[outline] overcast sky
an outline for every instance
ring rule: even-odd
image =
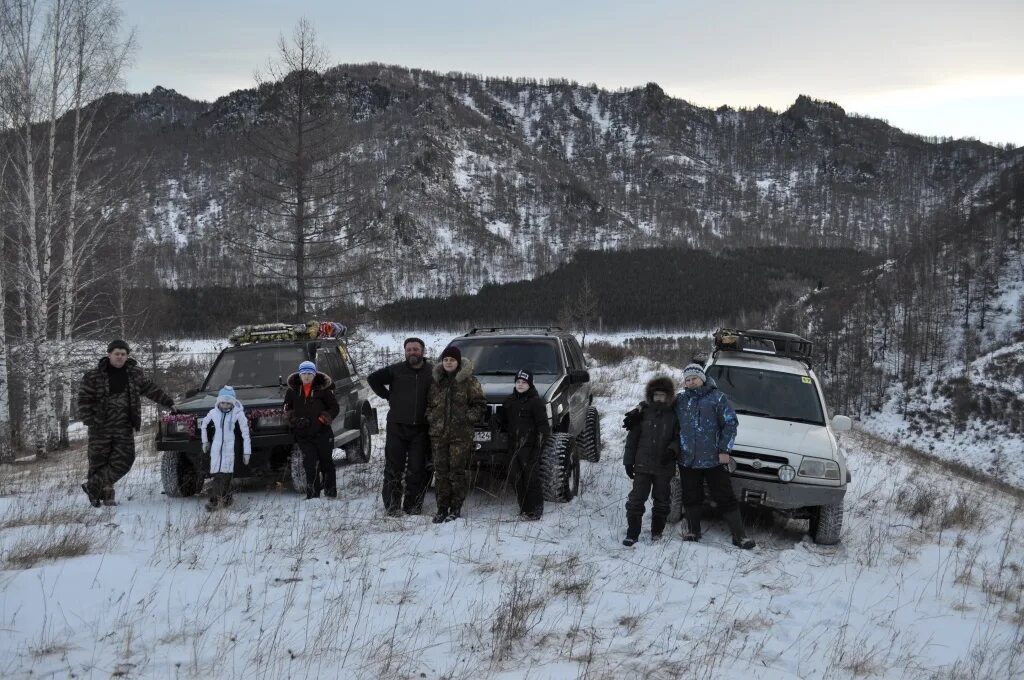
[[[282,2],[254,0],[123,0],[126,25],[135,29],[138,49],[133,67],[127,72],[127,89],[138,93],[160,84],[194,98],[210,100],[253,84],[253,72],[273,55],[276,39],[304,15],[314,23],[334,63],[380,62],[443,71],[456,70],[487,75],[567,78],[612,89],[656,82],[670,94],[704,106],[763,106],[783,110],[801,93],[837,102],[848,111],[879,117],[907,131],[929,135],[972,136],[987,142],[1024,144],[1024,0],[957,2],[850,1],[836,4],[801,0],[791,2],[646,0],[447,1],[325,0]]]

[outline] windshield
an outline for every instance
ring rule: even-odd
[[[269,346],[229,350],[222,353],[203,387],[204,391],[220,388],[225,385],[230,385],[236,388],[277,386],[281,378],[285,379],[297,370],[299,364],[307,358],[304,348],[297,346],[273,346]]]
[[[735,411],[739,414],[753,415],[796,422],[825,425],[818,393],[810,377],[767,370],[717,365],[707,368],[707,375],[715,380],[719,388],[728,396]]]
[[[529,370],[537,375],[561,375],[561,364],[558,354],[557,341],[550,339],[489,339],[485,338],[473,339],[461,338],[450,343],[460,348],[463,356],[469,358],[474,364],[474,373],[478,375],[513,375],[521,369]]]

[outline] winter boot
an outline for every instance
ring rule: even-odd
[[[338,493],[336,488],[324,489],[324,496],[327,498],[337,498],[338,494]]]
[[[206,510],[210,512],[217,510],[219,503],[219,496],[211,496],[208,500],[205,506]]]
[[[627,531],[625,539],[623,541],[623,545],[629,547],[635,544],[638,540],[641,529],[641,523],[642,517],[633,515],[627,515]]]
[[[652,541],[656,541],[661,540],[666,523],[666,518],[658,516],[653,516],[651,523],[651,535]]]
[[[450,522],[460,518],[461,516],[461,506],[457,506],[455,507],[449,508],[448,514],[444,519],[445,522]]]
[[[732,543],[737,547],[744,549],[751,549],[755,547],[755,542],[746,536],[744,530],[740,513],[737,508],[731,511],[723,514],[732,535]]]
[[[448,515],[448,509],[443,507],[439,507],[436,512],[431,521],[436,524],[441,523],[445,521]]]
[[[115,499],[115,492],[113,487],[105,487],[103,491],[103,505],[109,507],[113,507],[119,505]]]
[[[227,493],[227,494],[223,496],[221,500],[222,506],[226,508],[231,506],[233,503],[233,496],[231,493]]]
[[[702,508],[695,506],[685,508],[686,524],[683,531],[683,541],[694,542],[699,541],[701,537],[701,520]]]
[[[95,494],[91,489],[87,482],[81,485],[81,487],[86,494],[92,507],[99,508],[102,502],[100,497]]]

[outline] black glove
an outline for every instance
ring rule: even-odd
[[[624,464],[626,474],[630,479],[634,479],[635,475],[634,470],[634,464]]]
[[[622,427],[627,430],[631,430],[641,422],[641,416],[639,408],[635,408],[625,414]]]

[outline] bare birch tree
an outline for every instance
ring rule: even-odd
[[[131,47],[131,39],[120,40],[120,12],[112,0],[1,0],[0,43],[5,55],[0,81],[10,169],[3,183],[3,210],[10,221],[8,237],[18,258],[8,274],[18,295],[22,335],[19,354],[27,383],[30,371],[32,390],[26,390],[25,442],[40,456],[66,442],[71,401],[66,356],[55,343],[65,346],[73,337],[76,296],[82,282],[77,277],[83,261],[94,255],[101,225],[78,218],[83,210],[82,176],[103,134],[92,123],[99,106],[89,106],[91,100],[114,88]],[[101,178],[90,183],[116,190]],[[82,235],[83,225],[96,229],[96,234]],[[92,201],[100,197],[93,190]]]

